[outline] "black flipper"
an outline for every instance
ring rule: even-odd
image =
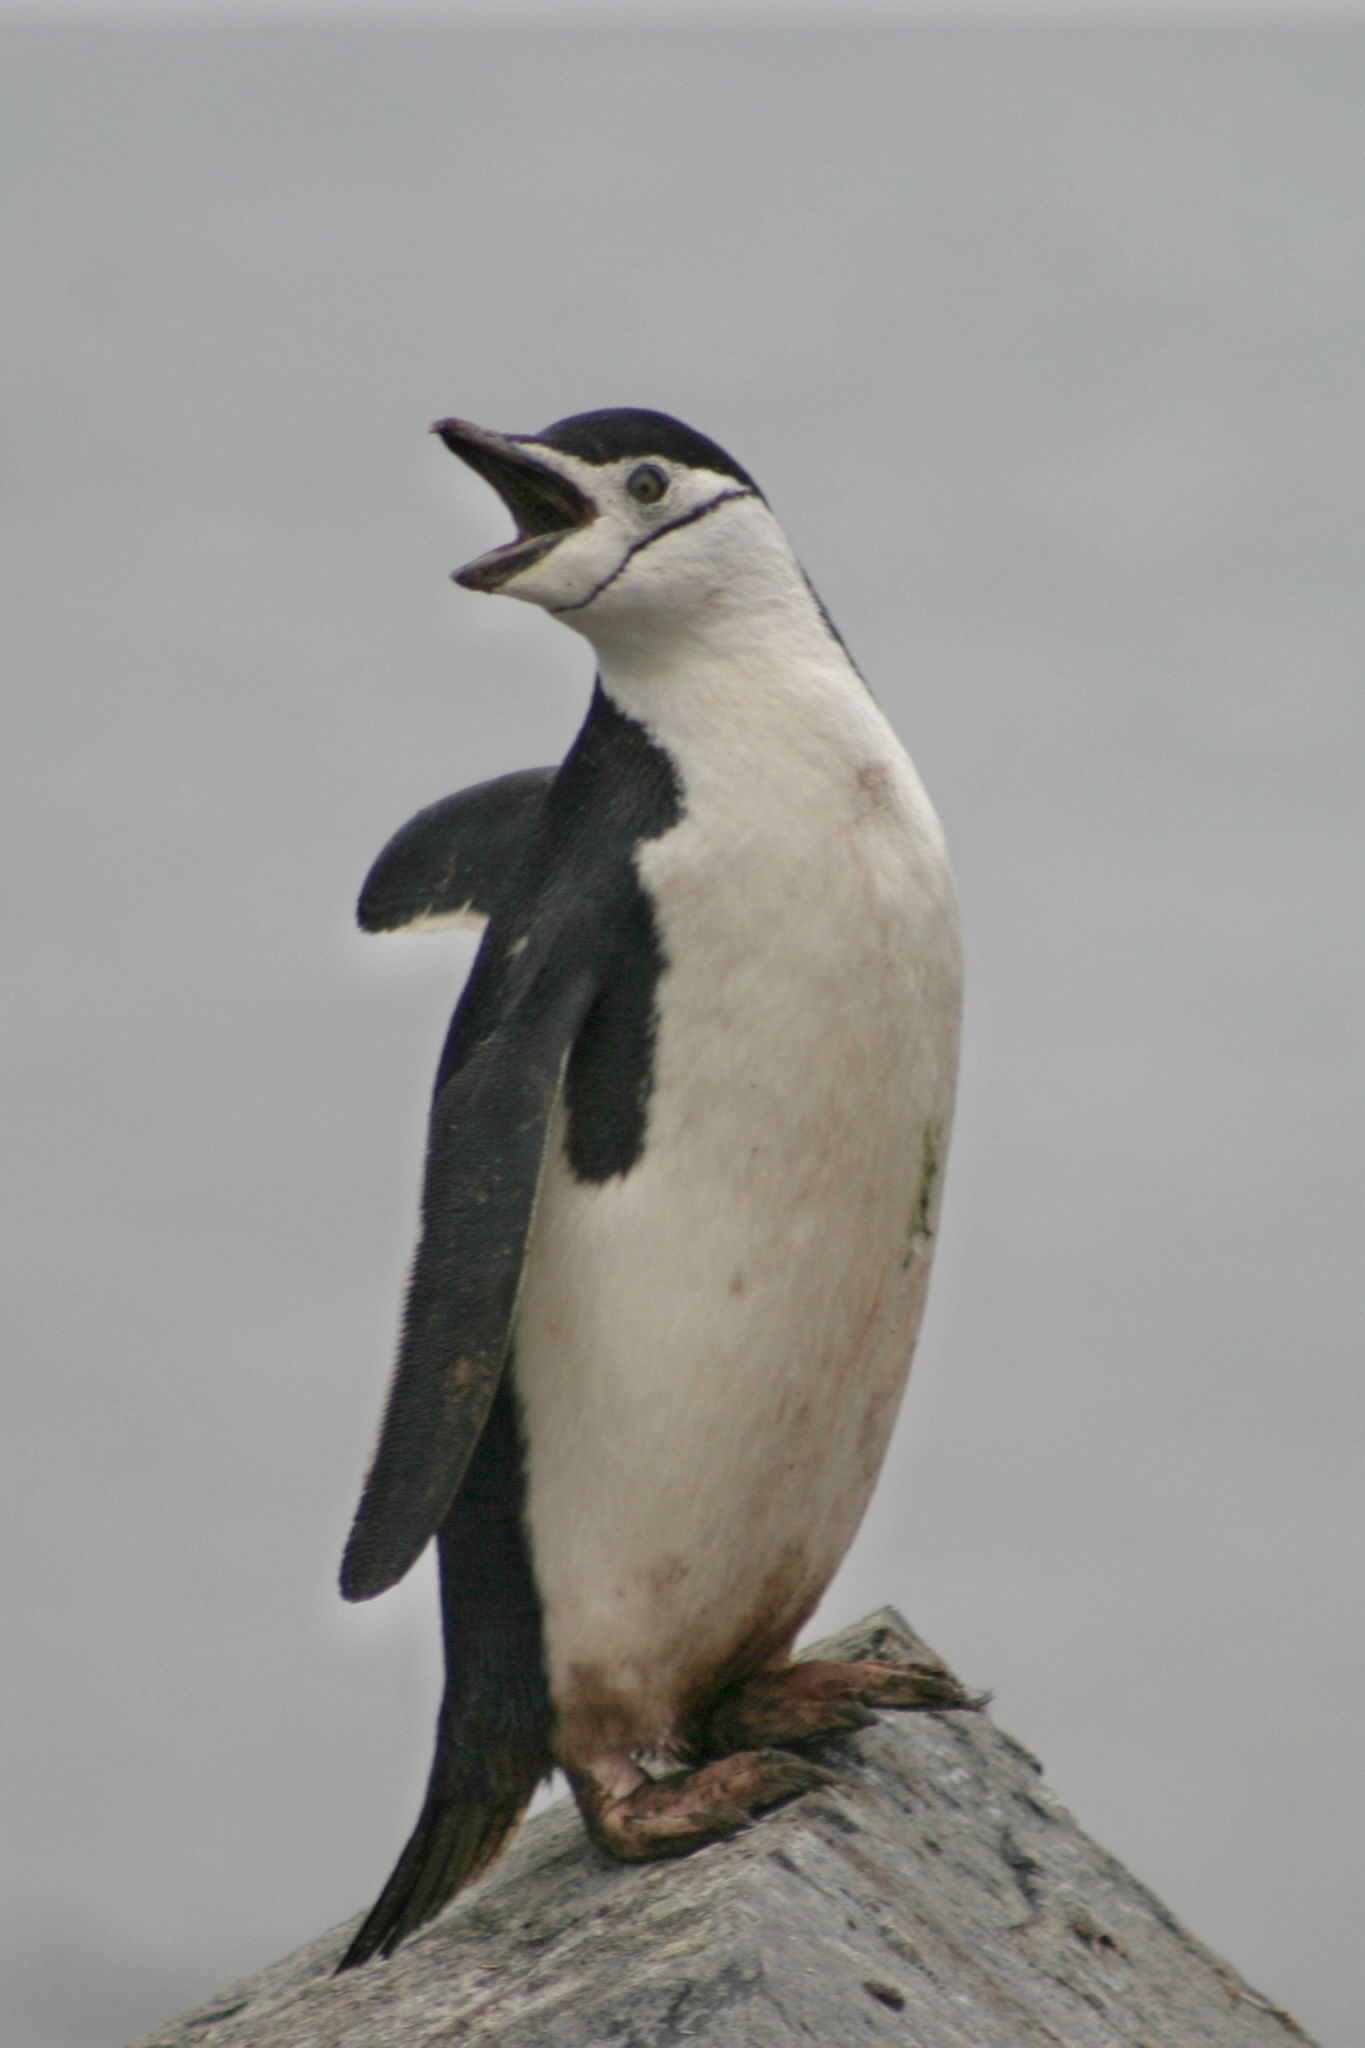
[[[491,916],[532,834],[555,769],[547,768],[513,772],[441,800],[420,811],[391,838],[372,866],[360,893],[357,920],[366,932],[394,931],[433,919]]]
[[[380,1438],[343,1561],[341,1587],[348,1600],[370,1598],[398,1582],[446,1519],[504,1370],[551,1109],[564,1079],[568,1158],[582,1179],[599,1180],[629,1171],[642,1147],[652,1075],[654,989],[665,961],[633,860],[638,844],[666,833],[682,814],[682,793],[672,763],[641,726],[613,705],[599,686],[583,728],[509,863],[487,932],[446,1038],[431,1112],[420,1240],[408,1291],[398,1357]],[[624,1118],[609,1109],[619,1095],[626,1101]]]
[[[524,1479],[516,1403],[509,1379],[500,1385],[461,1489],[438,1535],[447,1675],[432,1769],[419,1821],[380,1897],[337,1966],[343,1971],[393,1949],[493,1860],[552,1764],[549,1748],[551,1713],[541,1651],[541,1613],[522,1523]]]
[[[487,1418],[503,1371],[551,1111],[573,1040],[598,990],[598,972],[590,952],[549,939],[542,947],[528,942],[509,980],[504,1013],[440,1085],[431,1112],[419,1245],[410,1279],[398,1356],[380,1437],[344,1556],[340,1588],[348,1600],[369,1599],[400,1581],[446,1518]],[[475,996],[481,978],[476,970],[469,993]]]

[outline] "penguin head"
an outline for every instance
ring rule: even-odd
[[[693,613],[732,578],[739,560],[786,544],[754,480],[718,445],[664,413],[637,409],[593,411],[562,420],[534,435],[501,435],[452,417],[432,427],[448,448],[495,487],[517,524],[516,538],[454,572],[454,581],[469,589],[512,596],[537,604],[587,635],[642,616],[661,622]]]

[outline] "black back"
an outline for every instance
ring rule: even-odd
[[[600,962],[598,991],[576,1038],[565,1075],[568,1157],[579,1179],[601,1182],[628,1171],[642,1151],[651,1084],[657,985],[665,963],[652,906],[637,877],[633,857],[637,844],[665,833],[683,815],[682,789],[670,757],[598,685],[577,739],[536,811],[521,860],[512,872],[447,1037],[436,1080],[437,1095],[500,1014],[521,945],[538,929],[571,925],[581,959]]]
[[[643,1150],[651,1085],[657,984],[665,963],[651,906],[634,870],[634,850],[682,816],[683,794],[671,761],[598,687],[580,736],[548,788],[539,770],[432,805],[390,842],[362,896],[362,921],[380,926],[472,901],[491,913],[483,944],[446,1040],[432,1104],[421,1233],[382,1433],[347,1548],[341,1584],[349,1598],[368,1598],[397,1580],[438,1530],[447,1677],[427,1795],[415,1829],[378,1901],[342,1957],[342,1970],[390,1950],[493,1858],[551,1760],[552,1713],[543,1662],[540,1605],[524,1526],[525,1480],[518,1399],[506,1369],[517,1286],[550,1113],[564,1074],[569,1162],[582,1179],[599,1181],[628,1172]]]
[[[665,832],[682,814],[682,791],[670,758],[598,686],[579,738],[542,799],[525,810],[529,833],[512,873],[501,890],[442,1052],[430,1115],[420,1237],[407,1292],[397,1361],[378,1444],[343,1561],[342,1586],[348,1598],[368,1599],[402,1577],[440,1525],[457,1494],[502,1377],[549,1120],[564,1076],[570,1163],[582,1179],[601,1181],[628,1171],[643,1149],[651,1084],[656,986],[664,964],[651,906],[638,880],[632,854],[641,841]],[[448,809],[453,831],[463,832],[460,806]]]

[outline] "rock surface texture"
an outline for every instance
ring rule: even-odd
[[[696,2042],[716,2048],[843,2048],[900,2043],[909,2048],[1303,2048],[1307,2035],[1183,1929],[1161,1903],[1083,1833],[1043,1783],[1038,1762],[980,1712],[885,1714],[875,1728],[821,1746],[839,1781],[757,1821],[746,1833],[676,1863],[613,1865],[589,1844],[573,1805],[563,1802],[526,1826],[504,1862],[387,1962],[331,1977],[354,1923],[338,1928],[160,2029],[139,2048],[632,2048]],[[888,1608],[817,1649],[836,1658],[932,1655]]]

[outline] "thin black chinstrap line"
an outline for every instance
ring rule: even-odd
[[[724,492],[633,544],[613,570],[582,599],[569,604],[546,608],[556,615],[585,607],[614,582],[638,553],[667,535],[703,517],[725,503],[759,494],[753,489],[733,489]]]

